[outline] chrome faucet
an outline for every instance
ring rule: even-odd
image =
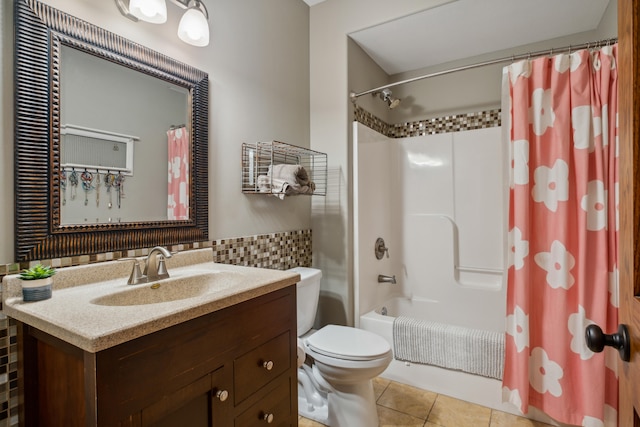
[[[168,249],[160,246],[156,246],[151,249],[146,259],[143,275],[147,278],[147,282],[150,282],[170,277],[165,265],[164,259],[172,256]]]
[[[387,283],[396,284],[396,280],[395,275],[391,276],[383,275],[378,275],[378,283]]]

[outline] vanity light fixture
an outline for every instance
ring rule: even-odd
[[[186,43],[201,47],[209,45],[208,11],[200,0],[191,0],[187,10],[181,18],[178,29],[178,37]]]
[[[127,5],[127,0],[115,0],[120,12],[125,16],[135,21],[141,20],[150,23],[161,24],[167,22],[167,10],[165,0],[129,0]]]
[[[208,12],[204,4],[201,0],[171,0],[172,3],[186,10],[180,21],[178,29],[178,36],[182,41],[195,46],[203,47],[209,45],[209,39]],[[140,20],[152,23],[165,23],[167,19],[166,0],[114,0],[120,12],[126,17],[136,22]]]

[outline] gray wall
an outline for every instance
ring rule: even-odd
[[[193,47],[180,41],[175,33],[183,11],[168,0],[168,22],[160,25],[131,21],[120,14],[113,1],[95,0],[45,0],[47,4],[207,72],[210,80],[209,127],[209,235],[210,239],[310,228],[311,197],[291,198],[284,200],[262,196],[249,196],[241,193],[241,170],[240,155],[242,142],[278,140],[305,147],[309,145],[309,7],[300,0],[204,0],[210,15],[211,43],[205,48]],[[3,230],[0,242],[0,264],[14,262],[13,235],[13,59],[13,0],[2,0],[0,8],[2,27],[0,81],[0,129],[2,140],[0,151],[0,226]]]
[[[348,84],[350,91],[357,93],[361,91],[383,86],[392,82],[390,76],[376,64],[370,56],[354,41],[348,37]],[[381,101],[378,95],[363,95],[357,99],[357,105],[388,123],[392,123],[391,118],[392,111],[387,107],[386,103]],[[350,108],[350,114],[354,108]],[[352,102],[350,107],[353,107]]]
[[[13,159],[13,0],[1,0],[0,5],[0,26],[1,30],[0,47],[0,231],[0,235],[0,263],[12,262],[14,258],[14,226]]]
[[[314,265],[324,271],[321,293],[322,303],[319,307],[319,323],[342,322],[353,323],[353,237],[351,147],[349,135],[352,117],[349,113],[351,106],[348,95],[351,90],[360,91],[360,87],[350,87],[348,80],[348,33],[426,9],[447,2],[443,0],[328,0],[310,8],[310,46],[311,148],[328,153],[329,163],[329,190],[325,200],[314,200],[312,207],[312,221]]]

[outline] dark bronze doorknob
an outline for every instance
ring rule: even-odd
[[[586,327],[585,336],[587,347],[594,352],[601,352],[605,346],[610,346],[616,348],[618,351],[622,360],[626,362],[630,361],[630,349],[631,345],[628,330],[626,325],[622,324],[619,325],[618,332],[610,335],[604,333],[600,327],[592,324]]]

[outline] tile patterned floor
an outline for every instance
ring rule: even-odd
[[[375,378],[374,383],[374,391],[376,396],[380,427],[550,427],[549,425],[463,401],[439,394],[380,378]],[[320,423],[300,417],[299,422],[299,427],[324,427]]]

